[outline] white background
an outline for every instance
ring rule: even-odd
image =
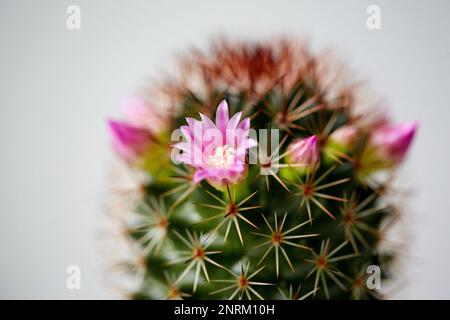
[[[334,47],[371,86],[385,97],[396,120],[420,120],[420,128],[399,183],[415,191],[405,205],[405,220],[412,235],[407,263],[401,271],[406,282],[390,297],[399,298],[450,298],[449,280],[450,260],[449,236],[450,214],[447,204],[450,194],[449,190],[450,82],[450,1],[260,1],[131,1],[17,1],[0,0],[0,11],[0,298],[107,298],[113,296],[105,287],[98,231],[106,189],[106,177],[113,157],[105,124],[106,117],[120,115],[120,101],[172,63],[174,54],[192,44],[203,46],[210,36],[217,34],[263,37],[282,33],[295,36],[307,35],[315,48]],[[66,287],[66,266],[78,264],[82,271],[82,289],[70,292]],[[76,32],[66,29],[66,9],[71,3],[81,7],[82,28]],[[371,31],[366,28],[366,9],[371,3],[381,7],[382,30]]]

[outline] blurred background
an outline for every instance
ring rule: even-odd
[[[408,230],[408,246],[403,253],[407,258],[389,298],[406,299],[450,299],[450,246],[448,198],[450,194],[450,155],[447,142],[450,135],[450,37],[449,1],[320,0],[236,1],[175,1],[47,0],[0,0],[0,298],[65,299],[115,298],[105,278],[105,253],[101,249],[99,232],[107,190],[107,177],[114,161],[105,121],[109,117],[119,117],[122,99],[173,65],[175,55],[193,44],[204,48],[211,36],[222,34],[231,36],[263,38],[280,34],[309,38],[314,49],[332,47],[347,61],[358,77],[368,80],[371,87],[384,98],[395,121],[420,120],[419,131],[397,184],[410,191],[403,209]],[[66,286],[68,265],[78,265],[81,269],[81,290],[69,290]],[[366,25],[368,5],[377,5],[381,10],[381,30],[369,30]],[[79,6],[81,14],[81,30],[69,30],[66,25],[69,5]]]

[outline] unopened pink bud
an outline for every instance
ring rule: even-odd
[[[133,162],[139,158],[142,154],[148,150],[149,145],[151,141],[151,135],[147,130],[130,125],[124,122],[109,120],[108,124],[112,138],[113,146],[117,154],[124,160],[128,162]]]
[[[417,122],[410,122],[397,125],[386,125],[376,129],[371,137],[370,144],[374,148],[381,159],[385,159],[391,164],[399,163],[405,156],[413,139],[418,126]]]
[[[316,164],[319,159],[319,152],[317,140],[318,140],[316,135],[304,138],[295,140],[288,147],[288,156],[291,162],[298,164],[312,165]]]

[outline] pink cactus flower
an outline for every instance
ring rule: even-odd
[[[313,136],[295,140],[288,147],[288,155],[290,162],[297,163],[295,164],[315,165],[319,159],[319,150],[317,140],[317,136],[313,135]]]
[[[240,121],[243,112],[238,112],[230,120],[227,103],[224,99],[219,105],[216,112],[216,121],[215,123],[209,118],[200,113],[201,121],[191,118],[187,118],[187,125],[180,128],[185,140],[172,146],[183,152],[177,155],[176,160],[194,167],[196,171],[193,177],[193,181],[197,183],[205,179],[214,186],[221,187],[227,184],[233,184],[237,182],[242,178],[246,171],[247,166],[245,162],[246,154],[248,149],[257,145],[256,141],[248,137],[250,126],[250,119],[246,118]]]
[[[418,126],[417,122],[402,123],[404,124],[394,125],[390,124],[377,128],[371,137],[370,144],[376,151],[380,159],[383,159],[390,164],[396,164],[402,161],[413,139]]]
[[[140,156],[147,151],[151,141],[151,136],[148,130],[136,127],[123,122],[109,120],[108,125],[112,138],[113,146],[117,154],[124,160],[129,163],[132,163],[139,159]]]

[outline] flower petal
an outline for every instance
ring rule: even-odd
[[[191,131],[194,131],[194,124],[196,120],[195,119],[190,117],[187,117],[185,118],[188,125]]]
[[[245,131],[249,130],[250,126],[250,118],[246,117],[248,118],[243,119],[241,123],[239,124],[238,129]]]
[[[196,171],[193,177],[193,181],[194,183],[198,183],[203,180],[208,176],[206,172],[204,170],[200,169]]]
[[[187,142],[192,142],[193,134],[191,131],[191,129],[187,126],[183,125],[185,126],[181,126],[180,129],[184,137],[186,138]]]
[[[225,133],[229,119],[228,105],[226,101],[227,100],[222,100],[222,101],[219,105],[216,112],[216,127],[224,133]]]
[[[205,130],[212,129],[216,128],[216,126],[212,120],[208,117],[201,113],[200,114],[201,120],[204,126],[204,128]]]
[[[249,149],[258,145],[257,141],[254,139],[250,138],[248,139],[244,142],[247,149]]]
[[[227,130],[232,130],[236,129],[238,125],[242,115],[242,112],[239,112],[234,115],[233,116],[229,121],[227,126]]]

